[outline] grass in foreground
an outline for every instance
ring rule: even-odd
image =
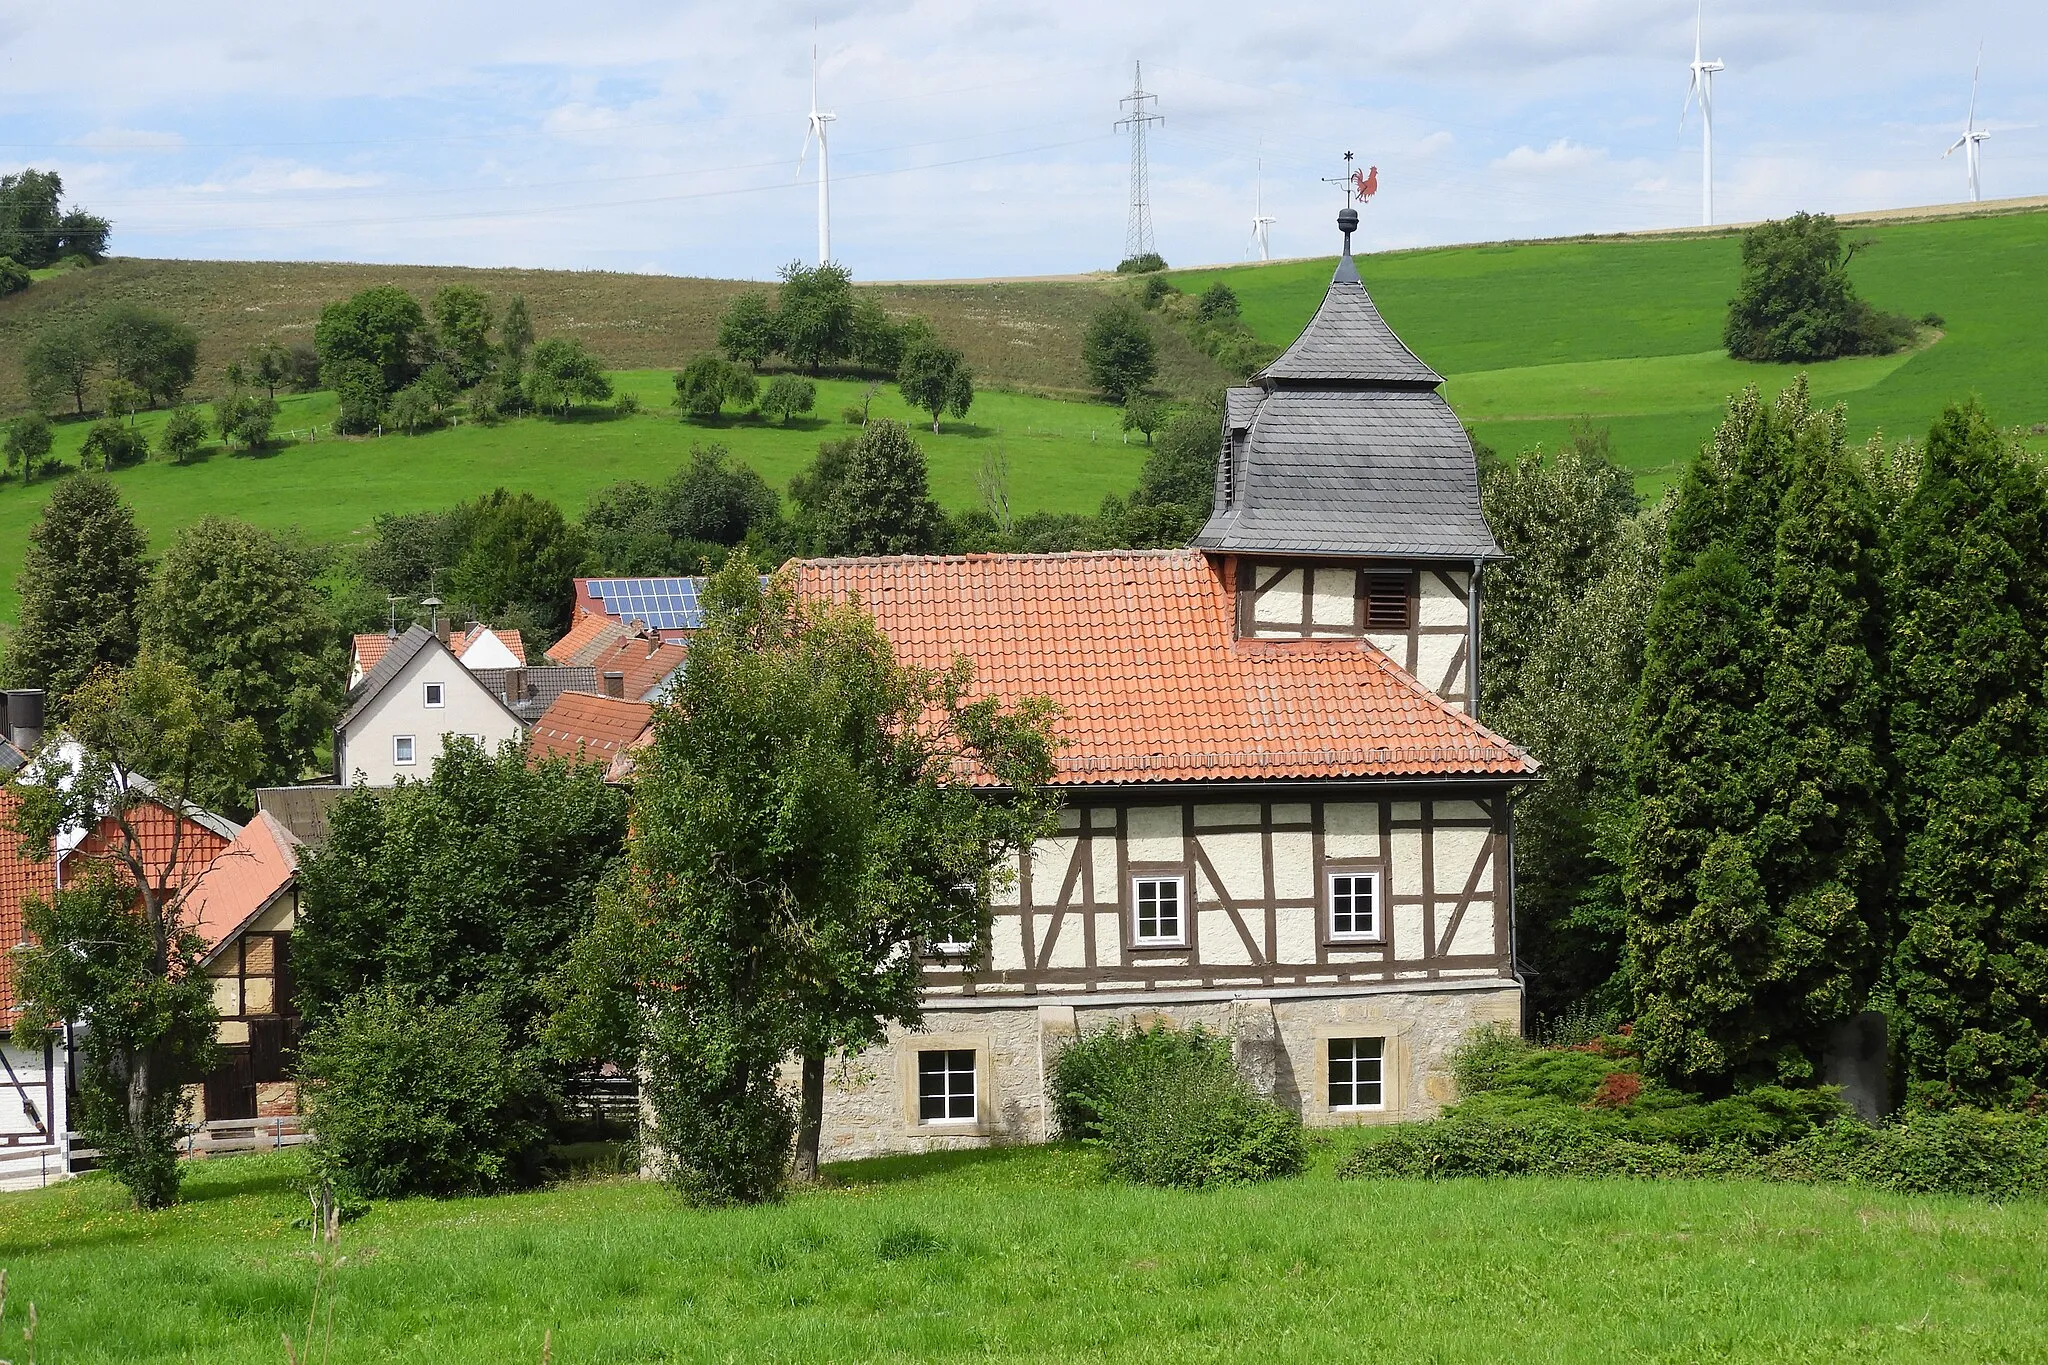
[[[492,1199],[384,1204],[342,1230],[334,1360],[538,1361],[543,1330],[552,1330],[555,1362],[766,1360],[1520,1360],[2038,1360],[2048,1333],[2048,1226],[2041,1209],[1742,1182],[1335,1182],[1328,1167],[1281,1184],[1196,1195],[1104,1185],[1093,1154],[1054,1147],[860,1163],[835,1168],[833,1188],[756,1211],[690,1212],[660,1188],[625,1179]],[[125,1212],[118,1189],[97,1178],[0,1200],[0,1253],[14,1304],[37,1300],[44,1362],[276,1361],[283,1331],[301,1332],[313,1277],[298,1156],[220,1160],[191,1168],[185,1205],[155,1216]]]
[[[841,408],[861,402],[864,382],[821,380],[815,414],[785,427],[757,420],[702,425],[677,419],[671,371],[615,372],[615,387],[637,394],[646,410],[625,419],[596,413],[566,421],[520,419],[489,427],[462,425],[424,434],[286,443],[257,458],[215,452],[203,462],[181,467],[154,460],[113,474],[159,554],[177,530],[211,512],[278,529],[294,525],[315,541],[342,541],[367,529],[377,514],[443,508],[501,485],[553,498],[573,517],[596,490],[624,479],[661,480],[685,463],[692,444],[722,442],[779,490],[814,459],[819,442],[859,433],[840,419]],[[1139,437],[1126,444],[1116,408],[991,391],[977,396],[967,420],[947,419],[934,436],[928,416],[910,411],[892,384],[875,394],[870,413],[907,422],[928,454],[933,494],[950,510],[981,505],[978,481],[985,452],[1000,451],[1008,461],[1011,504],[1016,511],[1094,512],[1108,493],[1128,493],[1146,454]],[[0,620],[12,620],[19,608],[13,585],[28,532],[56,481],[47,478],[26,486],[0,480]],[[335,401],[325,392],[280,398],[279,436],[332,421]],[[53,453],[73,469],[89,423],[61,423]],[[156,411],[137,419],[153,441],[167,414]]]

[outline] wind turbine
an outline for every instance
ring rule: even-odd
[[[1712,75],[1725,69],[1725,64],[1718,60],[1705,60],[1702,56],[1703,0],[1696,14],[1695,56],[1690,64],[1691,81],[1681,117],[1681,129],[1696,97],[1702,113],[1703,137],[1702,226],[1711,226],[1713,222],[1712,117]]]
[[[796,176],[799,180],[814,138],[821,156],[818,177],[818,263],[821,267],[830,260],[829,171],[827,126],[837,115],[820,111],[818,105],[818,50],[814,34],[812,74],[812,96],[806,137]]]
[[[1258,246],[1261,262],[1270,261],[1269,242],[1269,228],[1277,221],[1274,217],[1262,214],[1262,158],[1258,161],[1255,182],[1255,198],[1254,217],[1252,221],[1252,241]]]
[[[1943,154],[1945,159],[1959,149],[1965,150],[1971,202],[1980,201],[1979,169],[1980,161],[1979,145],[1991,135],[1989,130],[1977,129],[1974,118],[1981,64],[1982,47],[1980,43],[1977,65],[1973,71],[1972,94],[1964,132]]]

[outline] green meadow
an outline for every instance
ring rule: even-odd
[[[2039,1207],[1741,1182],[1564,1181],[1337,1182],[1328,1152],[1309,1175],[1267,1185],[1194,1194],[1106,1184],[1094,1153],[1054,1146],[887,1160],[831,1168],[829,1186],[765,1208],[693,1212],[660,1187],[628,1179],[588,1180],[524,1195],[382,1203],[343,1227],[330,1289],[332,1344],[310,1358],[331,1361],[540,1362],[545,1333],[553,1362],[872,1361],[1570,1361],[1574,1362],[2035,1361],[2048,1337],[2048,1226]],[[0,1267],[7,1271],[8,1305],[0,1351],[15,1348],[30,1299],[40,1316],[35,1358],[58,1365],[281,1361],[284,1332],[303,1342],[315,1279],[301,1159],[292,1153],[190,1165],[184,1204],[154,1215],[127,1211],[117,1187],[96,1176],[30,1194],[0,1195]]]
[[[257,458],[220,452],[183,467],[154,460],[113,474],[159,550],[178,529],[211,512],[278,529],[293,527],[317,541],[344,541],[367,530],[376,514],[441,508],[501,485],[553,498],[574,516],[592,493],[622,479],[661,480],[686,461],[693,444],[721,442],[780,489],[815,457],[819,442],[858,433],[840,420],[842,408],[862,402],[864,382],[821,380],[816,412],[785,427],[751,417],[706,425],[677,419],[670,371],[617,372],[615,387],[639,396],[644,411],[625,418],[597,412],[558,420],[529,417],[489,427],[461,425],[415,436],[303,440],[305,433],[332,420],[334,399],[326,392],[280,398],[279,445]],[[908,410],[893,386],[884,386],[872,398],[871,414],[909,422],[928,454],[934,495],[949,509],[980,505],[978,482],[986,455],[1000,454],[1007,465],[1011,501],[1016,510],[1094,512],[1105,494],[1129,492],[1145,454],[1140,437],[1126,444],[1117,409],[993,391],[978,395],[966,421],[947,419],[935,436],[926,415]],[[13,619],[22,544],[55,481],[46,478],[24,488],[18,479],[0,486],[0,620]],[[54,453],[73,468],[89,424],[60,423]],[[158,411],[137,420],[153,441],[166,416]]]
[[[1913,351],[1890,357],[1846,359],[1802,368],[1729,361],[1719,344],[1722,322],[1739,273],[1740,239],[1736,234],[1539,242],[1386,253],[1361,259],[1361,274],[1390,325],[1447,380],[1445,394],[1482,438],[1503,452],[1557,443],[1578,418],[1611,428],[1618,454],[1652,486],[1666,482],[1710,433],[1728,397],[1751,384],[1775,393],[1802,372],[1823,402],[1846,404],[1852,435],[1921,436],[1946,403],[1976,396],[2000,423],[2028,427],[2048,421],[2042,322],[2048,311],[2048,212],[1845,227],[1845,239],[1861,243],[1849,267],[1861,294],[1878,307],[1916,317],[1939,313],[1944,324]],[[1248,325],[1271,345],[1288,343],[1313,314],[1335,262],[1316,259],[1173,275],[1179,287],[1193,292],[1220,278],[1238,292]]]

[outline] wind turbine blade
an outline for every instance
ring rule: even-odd
[[[1979,79],[1981,72],[1981,44],[1976,67],[1973,70],[1972,93],[1966,125],[1966,129],[1974,129],[1974,114],[1978,93]]]
[[[1695,68],[1692,74],[1691,80],[1681,113],[1679,128],[1683,129],[1694,102],[1694,96],[1700,90],[1700,72]]]
[[[1945,159],[1954,152],[1959,149],[1963,148],[1969,139],[1967,134],[1959,138],[1945,150],[1943,154],[1943,159]]]
[[[808,151],[812,141],[812,134],[807,132],[796,171],[792,183],[801,179],[802,173],[807,161]]]

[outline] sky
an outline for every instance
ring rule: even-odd
[[[1251,260],[1254,196],[1268,216],[1274,257],[1332,253],[1344,151],[1379,169],[1379,192],[1363,211],[1365,250],[1687,225],[1701,218],[1701,122],[1685,108],[1696,16],[1693,0],[1435,0],[1431,3],[993,3],[989,0],[758,0],[745,4],[443,0],[312,5],[292,0],[72,0],[0,10],[0,163],[61,171],[71,204],[112,219],[117,254],[154,257],[335,260],[612,270],[763,279],[818,250],[816,148],[803,163],[815,24],[821,108],[830,112],[832,255],[864,280],[1055,274],[1110,267],[1125,253],[1132,143],[1114,128],[1138,62],[1163,123],[1148,130],[1150,197],[1155,246],[1174,266]],[[1941,156],[1963,129],[1980,42],[1984,197],[2048,194],[2048,4],[2029,0],[1707,0],[1703,55],[1727,63],[1713,83],[1716,220],[1956,202],[1968,197],[1963,155]]]

